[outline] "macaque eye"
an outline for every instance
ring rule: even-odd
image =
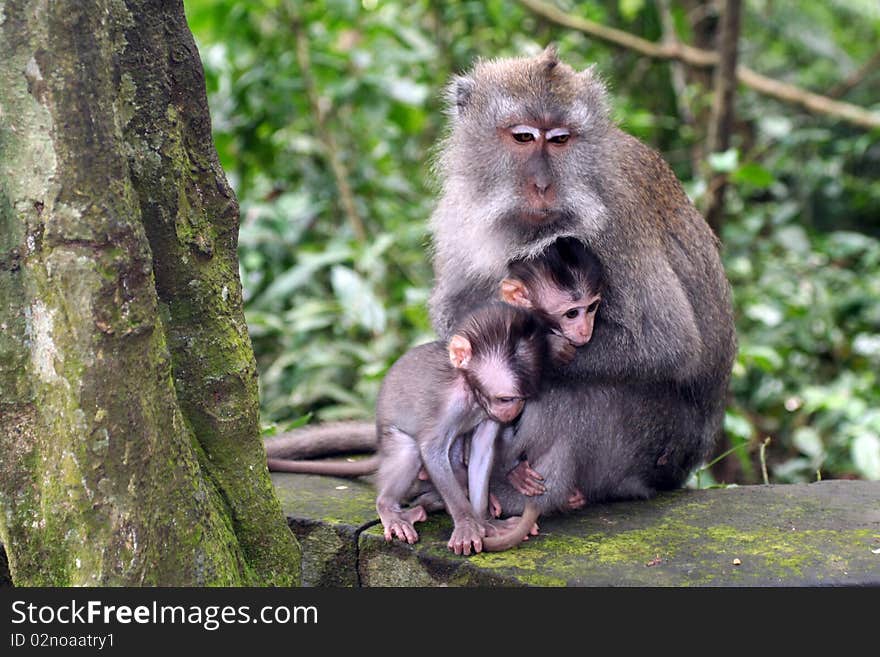
[[[564,144],[569,140],[570,134],[567,129],[554,129],[546,132],[546,138],[548,142],[559,145]]]
[[[540,131],[533,127],[523,124],[521,125],[517,125],[510,128],[510,132],[513,138],[516,142],[525,144],[536,141],[540,136]]]
[[[509,404],[514,403],[519,400],[518,399],[517,397],[496,397],[496,401],[502,404]]]
[[[599,300],[596,300],[587,307],[587,313],[591,313],[595,312],[599,304]]]
[[[563,316],[568,319],[574,319],[579,316],[580,312],[578,308],[573,308],[565,312]]]

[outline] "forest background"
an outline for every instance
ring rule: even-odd
[[[699,62],[699,53],[720,47],[724,1],[618,0],[591,2],[388,0],[264,1],[184,0],[188,21],[196,37],[206,72],[214,135],[221,162],[241,202],[240,261],[248,324],[259,366],[262,415],[267,434],[315,421],[370,417],[385,370],[408,347],[433,338],[425,306],[431,283],[426,224],[437,192],[431,170],[434,148],[444,129],[442,90],[450,75],[467,69],[476,58],[532,54],[554,41],[563,59],[578,69],[595,63],[612,90],[615,116],[623,128],[662,152],[698,206],[713,213],[734,298],[739,346],[718,462],[698,474],[692,484],[814,481],[818,478],[880,478],[880,45],[880,5],[873,0],[788,1],[748,0],[741,4],[737,51],[741,71],[732,104],[733,119],[718,137],[716,75]],[[719,181],[726,190],[719,208]]]

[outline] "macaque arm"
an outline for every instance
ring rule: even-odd
[[[667,380],[689,381],[700,374],[700,364],[705,361],[703,342],[691,304],[678,278],[666,263],[634,289],[628,289],[625,294],[609,290],[598,313],[591,341],[581,349],[572,367],[578,371],[581,378],[591,375],[638,381]]]
[[[489,477],[494,463],[495,451],[495,444],[500,427],[497,423],[491,420],[485,420],[476,427],[471,438],[468,467],[468,488],[470,501],[477,518],[485,519],[489,511]]]

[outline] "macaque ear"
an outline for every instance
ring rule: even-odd
[[[459,116],[468,107],[476,83],[472,77],[464,75],[455,75],[448,85],[446,91],[446,97],[448,112],[454,117]]]
[[[504,279],[501,284],[501,299],[505,302],[509,304],[528,309],[534,308],[529,296],[528,289],[522,281],[515,279]]]
[[[461,369],[466,368],[470,361],[472,356],[472,350],[470,342],[463,336],[456,334],[450,340],[448,345],[450,361],[454,367]]]
[[[552,70],[559,62],[558,51],[557,47],[554,43],[549,43],[539,57],[548,70]]]

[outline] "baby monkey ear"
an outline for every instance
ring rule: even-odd
[[[505,278],[501,284],[501,299],[505,302],[509,304],[528,309],[534,308],[529,296],[528,289],[521,280]]]
[[[450,361],[453,366],[459,369],[467,368],[472,356],[472,348],[470,342],[463,336],[456,334],[450,340],[448,345]]]

